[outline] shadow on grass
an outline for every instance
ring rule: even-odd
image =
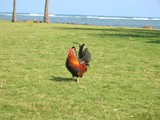
[[[159,40],[155,40],[155,39],[160,38],[160,30],[156,30],[140,29],[136,28],[132,29],[131,27],[131,29],[127,28],[117,27],[109,28],[111,27],[105,28],[92,28],[88,26],[89,27],[57,27],[57,29],[69,30],[84,31],[93,31],[93,33],[88,33],[88,35],[97,37],[101,38],[112,37],[118,37],[131,38],[129,37],[133,38],[137,38],[134,40],[138,40],[138,42],[140,38],[143,38],[144,40],[144,42],[148,43],[152,43],[159,44],[160,42]],[[147,41],[147,38],[150,38],[150,41]]]
[[[52,76],[51,75],[50,80],[58,82],[71,82],[69,81],[76,82],[72,79],[74,78],[68,78],[62,77]]]
[[[153,40],[151,41],[146,42],[149,43],[160,44],[160,40]]]

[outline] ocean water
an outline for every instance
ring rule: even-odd
[[[132,17],[114,16],[102,16],[84,15],[69,15],[55,14],[57,15],[50,14],[50,19],[51,23],[62,23],[79,24],[95,25],[98,26],[111,26],[128,27],[137,27],[141,28],[145,26],[153,26],[155,28],[160,28],[160,18],[146,17]],[[25,13],[17,13],[17,21],[30,20],[34,20],[43,21],[43,14]],[[11,21],[12,17],[12,13],[0,13],[0,20],[6,20]]]

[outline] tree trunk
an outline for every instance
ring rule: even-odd
[[[49,15],[48,10],[48,8],[49,0],[45,0],[45,4],[44,15],[44,22],[46,23],[50,23]]]
[[[13,9],[12,18],[12,22],[16,22],[16,0],[13,0]]]

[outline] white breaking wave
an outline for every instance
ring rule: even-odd
[[[149,18],[133,18],[133,20],[149,20]]]
[[[152,20],[160,20],[160,18],[152,18]]]
[[[55,15],[53,14],[49,14],[50,17],[55,17]]]
[[[160,20],[160,18],[145,18],[141,17],[143,18],[139,17],[135,17],[131,19],[136,20]]]
[[[30,13],[17,13],[17,17],[18,15],[21,16],[44,16],[44,14],[40,14]],[[0,13],[0,15],[8,16],[12,16],[12,13]],[[53,14],[49,14],[50,17],[56,16]]]
[[[130,18],[118,17],[104,17],[92,16],[87,16],[87,18],[94,19],[103,19],[101,20],[105,19],[103,20],[107,19],[105,20],[110,19],[114,20],[113,19],[117,20],[115,19],[119,20],[122,19],[123,20],[128,19]]]
[[[12,14],[10,13],[0,13],[0,15],[8,16],[12,16]]]
[[[87,18],[92,19],[96,19],[109,20],[160,20],[160,18],[151,18],[137,17],[103,17],[99,16],[101,17],[95,16],[87,16]]]
[[[28,14],[28,16],[44,16],[44,14],[37,14],[32,13]]]
[[[25,14],[28,16],[40,16],[40,17],[45,15],[43,14],[39,14],[31,13],[29,14]],[[49,14],[50,17],[56,16],[53,14]]]

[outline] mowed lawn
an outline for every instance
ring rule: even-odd
[[[0,120],[50,120],[54,119],[59,120],[130,120],[160,120],[160,30],[152,30],[131,28],[113,27],[104,27],[80,25],[57,24],[15,23],[0,21]],[[92,60],[87,72],[86,72],[78,84],[73,78],[66,68],[65,65],[68,49],[73,46],[79,47],[72,42],[86,43],[86,47],[88,47],[92,55]]]

